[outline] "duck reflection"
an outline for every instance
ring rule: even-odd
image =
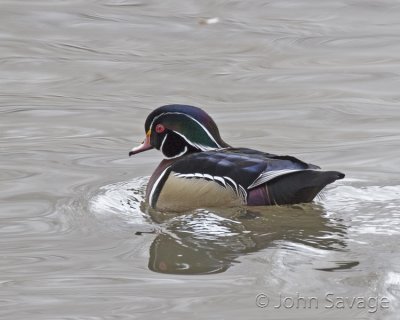
[[[345,226],[339,222],[326,217],[323,208],[315,204],[305,204],[305,205],[274,207],[261,207],[205,210],[201,209],[178,216],[154,211],[149,212],[153,221],[163,224],[165,230],[156,237],[150,248],[149,269],[157,272],[175,274],[202,274],[223,272],[236,262],[238,257],[270,247],[279,245],[282,241],[292,243],[301,243],[315,248],[329,250],[343,250],[345,246],[344,238],[345,232]]]

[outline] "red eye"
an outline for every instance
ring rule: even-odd
[[[157,133],[161,133],[165,131],[165,127],[161,124],[157,124],[155,128],[155,130]]]

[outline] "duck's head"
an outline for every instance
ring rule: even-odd
[[[147,118],[145,124],[145,129],[146,137],[142,144],[129,152],[129,156],[154,148],[161,151],[167,159],[176,158],[191,152],[198,152],[227,147],[230,147],[221,138],[217,126],[213,120],[206,112],[199,108],[193,106],[173,104],[160,107],[151,112]]]

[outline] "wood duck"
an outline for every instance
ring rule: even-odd
[[[335,171],[321,171],[319,166],[306,163],[292,156],[271,154],[247,148],[236,148],[229,145],[222,140],[217,125],[209,115],[203,110],[193,106],[173,104],[160,107],[151,112],[145,121],[145,129],[146,137],[142,144],[129,152],[129,156],[154,148],[163,152],[164,158],[151,176],[147,187],[146,198],[151,207],[161,211],[171,211],[178,212],[202,207],[253,206],[278,205],[311,202],[324,187],[338,179],[344,178],[345,174]]]

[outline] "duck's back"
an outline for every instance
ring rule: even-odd
[[[344,177],[343,173],[332,171],[321,171],[318,166],[306,163],[294,157],[288,156],[280,156],[244,148],[226,148],[211,151],[192,153],[169,163],[161,164],[162,170],[156,170],[157,177],[152,177],[148,190],[148,199],[152,207],[163,210],[180,211],[201,207],[233,206],[240,205],[259,205],[290,204],[306,202],[310,202],[326,185]]]

